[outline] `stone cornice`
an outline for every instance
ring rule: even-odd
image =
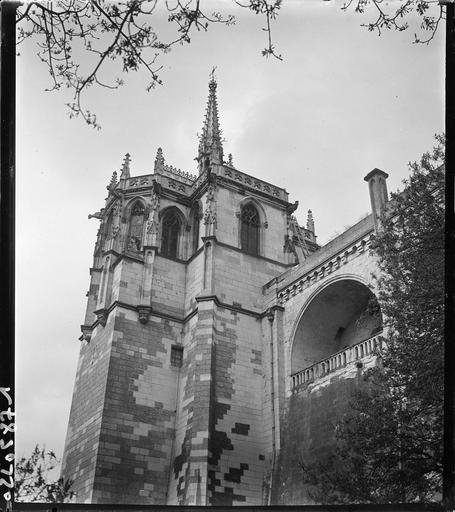
[[[374,226],[372,213],[327,243],[321,247],[302,262],[296,265],[291,269],[288,270],[278,278],[277,283],[278,290],[284,288],[300,278],[303,273],[309,272],[318,266],[322,265],[346,250],[350,246],[355,243],[363,237],[369,235],[374,234]],[[266,285],[275,280],[270,280]]]
[[[284,211],[290,203],[277,196],[272,196],[267,193],[250,186],[229,179],[222,176],[218,176],[218,181],[223,187],[227,189],[232,190],[242,195],[251,195],[259,197],[265,203],[276,206],[279,205]]]
[[[228,181],[228,180],[248,189],[256,193],[260,193],[261,195],[268,196],[274,199],[279,199],[284,202],[288,203],[288,194],[285,189],[281,188],[247,174],[231,167],[224,165],[218,166],[213,170],[218,177]]]
[[[277,289],[278,303],[282,304],[314,283],[323,279],[342,267],[348,261],[359,256],[369,250],[371,243],[374,238],[374,233],[370,232],[365,234],[349,244],[341,248],[330,257],[307,269],[303,269],[302,273],[288,284]]]
[[[187,264],[194,260],[197,256],[203,252],[204,248],[203,244],[202,246],[197,249],[185,262]]]
[[[244,308],[238,303],[230,304],[220,301],[216,295],[208,295],[195,297],[196,303],[212,301],[219,307],[261,320],[267,316],[270,310],[279,311],[284,311],[283,307],[279,305],[274,305],[264,311],[260,312],[255,311]],[[149,314],[150,318],[156,317],[176,322],[181,324],[185,324],[198,313],[198,307],[193,308],[186,316],[176,316],[156,310],[154,306],[148,306]],[[103,313],[104,320],[106,323],[110,314],[116,307],[121,308],[136,312],[143,306],[132,305],[121,301],[115,301],[107,308],[97,311],[97,313]],[[103,325],[99,317],[90,325],[81,325],[82,335],[79,339],[81,341],[85,339],[89,341],[92,331],[99,325]]]
[[[249,254],[238,247],[227,244],[218,240],[216,240],[216,245],[227,248],[254,258],[266,261],[275,264],[279,265],[285,268],[290,268],[294,266],[296,265],[294,264],[290,264],[271,259],[260,255],[254,255],[254,256]]]
[[[112,267],[115,268],[123,259],[139,263],[144,264],[144,258],[143,254],[134,255],[130,253],[125,252],[120,254],[116,253],[117,257],[118,256],[116,260],[112,263]]]
[[[217,306],[233,311],[257,318],[261,318],[265,313],[261,313],[257,312],[244,308],[240,305],[235,304],[230,304],[222,302],[218,299],[217,295],[209,295],[205,296],[201,296],[195,297],[196,302],[202,302],[213,301]]]

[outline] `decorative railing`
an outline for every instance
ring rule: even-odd
[[[269,195],[287,201],[288,195],[286,191],[269,183],[253,177],[234,168],[225,165],[218,167],[217,174],[225,177],[254,189],[264,192]]]
[[[147,186],[150,186],[152,181],[153,176],[151,175],[146,175],[137,177],[131,178],[129,178],[127,182],[127,188],[135,188]]]
[[[379,353],[385,345],[384,341],[380,333],[368,339],[360,342],[356,344],[345,348],[314,364],[313,365],[291,375],[291,389],[294,390],[303,384],[310,383],[352,363],[359,362],[362,358]]]
[[[187,172],[181,171],[181,170],[170,165],[163,165],[163,169],[160,169],[159,174],[167,176],[182,182],[188,185],[193,185],[197,177]]]

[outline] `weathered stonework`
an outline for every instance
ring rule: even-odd
[[[113,175],[104,208],[90,216],[100,220],[82,335],[81,348],[65,450],[62,473],[73,480],[78,502],[151,504],[210,505],[258,505],[309,502],[300,484],[299,459],[331,444],[334,423],[348,405],[350,393],[359,384],[364,368],[375,363],[380,341],[381,317],[369,317],[367,305],[374,297],[371,274],[377,266],[369,248],[379,221],[376,211],[321,248],[317,246],[311,211],[305,228],[299,227],[292,215],[298,204],[289,202],[287,191],[237,170],[223,158],[216,101],[216,84],[212,79],[198,158],[198,177],[166,165],[162,150],[158,149],[153,173],[133,178],[130,174],[130,155],[125,156],[119,180]],[[374,209],[383,209],[385,174],[377,169],[368,175]],[[248,206],[256,211],[254,224],[246,225],[241,211]],[[243,244],[246,231],[255,243]]]

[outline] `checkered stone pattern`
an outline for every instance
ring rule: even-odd
[[[259,456],[264,453],[262,397],[263,381],[261,370],[261,359],[262,341],[260,323],[256,318],[219,307],[216,316],[216,370],[214,388],[215,407],[212,421],[208,481],[208,494],[211,505],[248,505],[261,503],[264,463]]]
[[[95,469],[100,443],[99,439],[105,402],[106,388],[110,362],[115,321],[114,316],[110,316],[105,327],[97,326],[93,333],[91,343],[81,345],[75,384],[62,464],[62,475],[74,481],[73,488],[79,502],[91,502],[95,473]]]
[[[355,276],[369,285],[375,266],[364,239],[373,228],[372,219],[364,219],[298,265],[290,268],[295,256],[282,250],[287,232],[287,194],[277,198],[220,178],[216,186],[216,228],[210,236],[203,236],[194,254],[192,219],[186,218],[179,242],[179,258],[165,258],[153,246],[140,253],[106,251],[94,260],[82,343],[63,462],[63,476],[73,479],[78,502],[161,505],[262,505],[267,503],[302,504],[304,497],[295,463],[297,454],[330,445],[334,419],[347,407],[347,396],[357,380],[351,376],[332,374],[329,381],[293,394],[289,383],[292,366],[292,338],[304,306],[328,280]],[[261,218],[259,256],[252,255],[241,249],[241,207],[253,199]],[[185,217],[190,211],[189,199],[168,191],[162,179],[161,209],[176,205]],[[204,205],[204,175],[200,175],[194,199]],[[178,365],[171,351],[179,350]]]
[[[212,302],[201,302],[197,316],[193,318],[188,328],[188,339],[186,343],[186,357],[183,363],[179,415],[177,422],[176,443],[176,453],[173,463],[173,480],[170,486],[170,501],[185,505],[190,504],[207,505],[207,456],[209,437],[209,424],[212,405],[212,381],[214,350],[214,306]]]
[[[136,312],[126,309],[116,308],[109,316],[109,321],[105,329],[112,325],[111,331],[103,331],[101,336],[94,336],[84,350],[93,351],[95,347],[110,346],[110,351],[104,361],[105,371],[102,375],[104,383],[101,393],[97,394],[99,411],[97,427],[92,436],[96,441],[90,451],[86,444],[79,453],[84,456],[91,455],[92,480],[86,485],[92,488],[91,496],[76,489],[78,501],[89,500],[94,503],[132,503],[162,504],[166,502],[175,420],[178,374],[181,369],[171,366],[170,359],[172,345],[180,341],[181,325],[159,318],[151,318],[146,326],[138,322]],[[85,416],[79,412],[87,400],[93,401],[92,381],[101,373],[95,369],[88,375],[83,371],[78,375],[77,392],[71,415],[75,423],[70,432],[78,431]],[[72,467],[83,464],[72,451],[67,452],[72,464],[67,463],[65,471],[68,475],[74,474]],[[81,364],[87,369],[87,363],[82,360]],[[78,488],[82,479],[77,477]],[[99,371],[104,362],[100,360]],[[85,415],[91,414],[89,409]]]
[[[173,463],[173,480],[170,485],[169,502],[184,505],[219,505],[256,504],[261,502],[264,467],[264,448],[263,437],[262,400],[258,400],[263,386],[261,367],[261,346],[260,323],[253,317],[245,317],[233,311],[217,306],[213,301],[200,302],[197,318],[192,319],[187,331],[186,354],[182,370],[180,407],[177,420],[176,437],[176,453]],[[251,349],[252,339],[256,348]]]

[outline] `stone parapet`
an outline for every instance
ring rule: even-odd
[[[327,276],[347,262],[348,260],[356,257],[368,250],[374,237],[372,217],[369,215],[344,233],[324,246],[314,253],[298,266],[294,267],[283,274],[277,281],[278,289],[278,297],[281,304],[286,301],[292,296],[300,292],[309,285]],[[267,286],[271,286],[274,282],[270,281]]]

